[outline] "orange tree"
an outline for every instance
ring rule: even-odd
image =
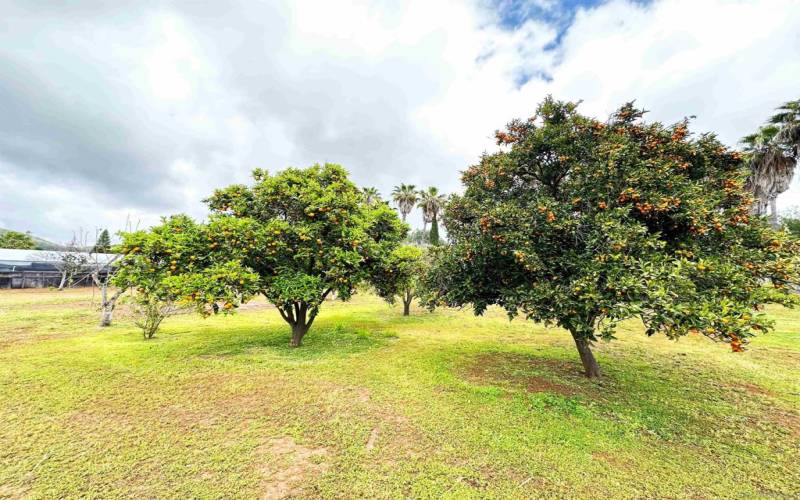
[[[748,173],[738,152],[726,149],[713,135],[690,136],[686,121],[670,126],[642,121],[643,112],[627,104],[602,123],[577,113],[577,105],[547,99],[539,106],[535,118],[514,121],[495,135],[505,150],[487,155],[463,173],[464,195],[454,197],[445,212],[446,228],[454,244],[445,252],[439,252],[434,268],[428,275],[427,286],[433,293],[431,302],[457,306],[470,303],[479,315],[490,305],[503,306],[511,317],[521,314],[533,320],[561,326],[571,333],[588,377],[601,375],[591,347],[599,339],[613,339],[616,324],[625,318],[640,317],[649,336],[661,332],[672,338],[696,332],[740,350],[754,331],[768,329],[770,322],[756,312],[765,302],[792,303],[790,288],[798,282],[797,249],[784,233],[773,231],[762,219],[749,217],[751,199],[742,187]]]
[[[195,306],[202,315],[232,312],[239,304],[253,295],[258,277],[244,267],[235,254],[214,251],[207,242],[213,227],[197,223],[184,214],[162,219],[162,224],[143,231],[121,233],[122,243],[114,250],[123,254],[111,283],[121,291],[132,290],[131,299],[136,315],[135,323],[142,331],[145,338],[153,338],[163,320],[183,307]]]
[[[409,245],[403,245],[394,250],[384,264],[376,269],[370,280],[377,294],[390,304],[394,304],[397,297],[401,298],[403,305],[403,316],[410,316],[410,307],[413,299],[421,297],[422,289],[420,283],[426,271],[427,263],[426,253],[422,248]]]
[[[207,201],[213,213],[207,244],[216,252],[240,257],[244,265],[258,275],[257,291],[276,306],[281,316],[292,328],[291,346],[297,347],[313,323],[325,298],[333,293],[342,300],[349,300],[358,284],[368,280],[386,261],[407,232],[407,227],[387,204],[368,204],[360,190],[349,180],[347,171],[339,165],[325,164],[302,169],[289,168],[274,175],[259,169],[254,171],[255,182],[252,186],[234,185],[216,191]]]

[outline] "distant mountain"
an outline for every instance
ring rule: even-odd
[[[31,237],[34,241],[36,245],[36,250],[56,250],[60,249],[60,245],[44,239],[31,235]],[[0,228],[0,235],[4,233],[10,231],[6,229]]]

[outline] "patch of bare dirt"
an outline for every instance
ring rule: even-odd
[[[576,387],[554,381],[554,378],[569,380],[579,377],[572,364],[557,360],[543,359],[512,353],[488,353],[476,357],[462,371],[462,375],[469,381],[481,384],[507,386],[524,389],[528,393],[548,392],[568,396],[574,395],[580,392]]]
[[[592,453],[592,457],[597,460],[604,462],[614,467],[623,469],[627,470],[632,468],[632,463],[628,460],[620,457],[616,455],[609,452],[599,451]]]
[[[54,302],[32,303],[28,303],[18,307],[21,309],[38,311],[55,310],[81,310],[92,311],[99,310],[99,301],[74,301],[72,302]]]
[[[330,467],[325,461],[328,451],[324,448],[312,448],[296,443],[294,439],[290,437],[272,439],[255,450],[257,457],[260,462],[259,469],[263,476],[261,499],[280,499],[303,494],[304,486],[309,480],[322,474]]]
[[[777,426],[785,430],[794,437],[800,438],[800,418],[797,414],[788,412],[788,411],[778,409],[774,409],[766,414],[767,418]]]
[[[773,392],[758,385],[750,383],[736,383],[731,385],[734,389],[742,390],[750,394],[753,394],[767,396],[775,396],[774,392]]]

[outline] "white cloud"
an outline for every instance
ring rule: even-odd
[[[498,26],[499,13],[480,3],[414,1],[402,3],[287,2],[283,4],[198,5],[128,11],[68,8],[36,10],[0,2],[0,13],[15,21],[0,37],[0,76],[12,85],[0,91],[0,105],[11,110],[0,123],[0,220],[14,228],[64,240],[77,226],[121,228],[128,213],[151,223],[161,214],[183,211],[202,217],[201,199],[218,186],[245,181],[252,167],[279,168],[329,160],[346,165],[361,185],[375,185],[386,195],[396,183],[436,184],[448,192],[459,189],[458,171],[476,161],[482,151],[495,149],[491,133],[512,118],[529,116],[544,95],[583,101],[582,111],[602,117],[630,98],[651,111],[650,118],[671,122],[695,114],[694,131],[716,131],[729,145],[756,128],[778,104],[800,95],[800,3],[796,1],[663,0],[647,5],[614,0],[577,14],[555,50],[549,50],[568,15],[556,12],[553,0],[538,2],[560,21],[529,19],[513,30]],[[800,180],[779,204],[800,203]]]

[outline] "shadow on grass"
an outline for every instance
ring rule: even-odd
[[[711,440],[719,447],[734,446],[746,449],[751,453],[765,449],[786,450],[787,437],[794,432],[800,433],[800,416],[795,412],[777,407],[769,391],[754,384],[747,384],[723,378],[713,370],[691,362],[655,365],[652,359],[641,359],[634,353],[600,358],[605,374],[599,379],[588,379],[577,372],[576,362],[557,355],[545,356],[503,351],[483,351],[453,366],[453,373],[461,381],[477,388],[495,387],[503,390],[513,397],[525,399],[532,411],[544,409],[567,409],[566,413],[577,414],[589,412],[601,418],[613,421],[620,431],[649,435],[661,439],[689,444]],[[743,440],[740,434],[743,427],[758,427],[761,432]]]
[[[311,328],[303,341],[302,346],[295,348],[289,346],[290,332],[288,327],[278,326],[255,328],[226,328],[224,334],[211,333],[205,342],[189,351],[190,355],[207,358],[230,359],[238,357],[249,359],[263,357],[297,361],[305,361],[329,358],[337,358],[354,354],[385,345],[396,336],[382,331],[369,330],[349,325],[322,323]]]

